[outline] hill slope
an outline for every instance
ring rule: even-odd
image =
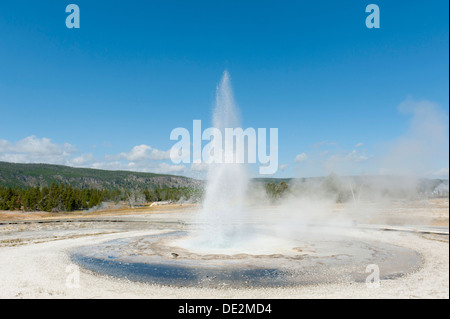
[[[199,186],[201,182],[187,177],[179,176],[148,173],[125,171],[111,171],[95,169],[81,168],[77,168],[59,165],[43,164],[23,164],[0,162],[0,185],[5,186],[27,188],[25,187],[44,186],[48,186],[53,182],[58,184],[63,183],[79,188],[114,189],[144,189],[172,187],[192,187]]]

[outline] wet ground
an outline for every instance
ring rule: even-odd
[[[357,233],[374,231],[359,229],[342,229],[337,233],[322,227],[317,227],[317,232],[312,231],[306,236],[299,233],[283,239],[278,247],[275,243],[280,239],[254,230],[258,237],[252,242],[269,243],[273,244],[269,249],[257,251],[242,244],[242,249],[234,249],[230,252],[226,250],[191,250],[177,245],[191,236],[189,223],[159,220],[158,227],[160,232],[154,235],[122,238],[77,248],[71,251],[71,260],[84,268],[99,274],[112,276],[129,280],[174,286],[189,287],[284,287],[301,285],[346,282],[364,282],[368,276],[367,266],[375,264],[380,271],[380,279],[395,279],[419,269],[422,261],[420,255],[414,250],[390,244],[358,238]]]

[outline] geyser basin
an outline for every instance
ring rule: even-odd
[[[417,269],[420,263],[420,257],[415,251],[394,245],[342,236],[332,236],[325,239],[308,237],[282,241],[283,245],[277,248],[275,244],[268,248],[253,252],[251,248],[243,248],[240,253],[236,247],[222,250],[218,253],[204,249],[192,250],[175,246],[180,242],[191,239],[187,232],[170,232],[160,235],[129,238],[111,241],[98,245],[83,247],[72,252],[72,261],[93,272],[135,281],[174,286],[217,287],[281,287],[313,284],[347,282],[363,282],[367,279],[366,267],[371,264],[375,264],[380,268],[380,279],[394,279]],[[259,238],[263,244],[274,238]]]
[[[352,281],[365,281],[368,276],[367,266],[374,264],[379,267],[381,279],[394,278],[414,270],[421,260],[414,251],[388,244],[341,235],[335,235],[328,229],[310,227],[304,229],[304,218],[313,220],[320,216],[319,201],[299,208],[297,203],[293,211],[267,212],[266,217],[245,207],[249,178],[246,166],[229,160],[244,157],[246,151],[239,147],[223,147],[227,141],[218,142],[214,136],[214,158],[219,157],[219,161],[204,161],[209,164],[204,197],[199,213],[189,232],[169,232],[156,236],[135,237],[112,241],[99,245],[77,249],[72,255],[73,261],[92,271],[136,281],[178,286],[223,287],[272,287]],[[224,136],[227,129],[241,129],[239,113],[235,105],[228,72],[224,72],[222,79],[217,88],[216,105],[213,115],[213,126]],[[243,136],[235,139],[245,145]]]

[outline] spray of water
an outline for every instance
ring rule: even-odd
[[[203,224],[202,231],[200,235],[207,244],[213,247],[226,247],[231,245],[239,237],[243,218],[245,218],[244,200],[248,184],[248,175],[244,164],[230,163],[213,164],[209,164],[206,192],[200,217]],[[240,123],[238,111],[234,101],[229,74],[225,71],[221,81],[217,88],[216,100],[216,104],[213,115],[213,126],[221,131],[223,137],[225,135],[225,128],[235,128],[240,127]],[[238,150],[222,148],[223,158],[235,158]]]
[[[317,222],[310,216],[329,220],[328,212],[332,212],[325,197],[310,200],[294,199],[281,206],[274,211],[262,212],[253,210],[248,197],[250,181],[247,166],[229,160],[245,154],[240,154],[241,148],[226,148],[223,140],[220,149],[222,156],[222,162],[209,164],[204,200],[189,236],[178,241],[173,244],[192,251],[228,254],[245,253],[254,254],[279,253],[283,249],[291,249],[293,245],[291,238],[295,237],[300,229],[304,232],[309,222]],[[241,127],[239,112],[234,101],[229,74],[225,71],[220,83],[217,87],[216,102],[213,114],[213,127],[219,130],[223,138],[226,139],[225,129]],[[242,141],[235,141],[234,146]],[[244,138],[238,135],[234,138]]]
[[[207,248],[228,248],[232,246],[242,237],[245,232],[243,228],[246,211],[244,207],[244,202],[249,179],[245,164],[234,163],[224,163],[225,159],[236,158],[238,150],[235,148],[228,148],[222,147],[221,151],[223,159],[223,163],[215,163],[209,164],[206,188],[204,201],[199,216],[199,223],[201,226],[195,241],[195,246],[201,246]],[[216,103],[213,115],[213,126],[221,131],[223,137],[225,137],[225,129],[240,127],[239,113],[234,101],[230,80],[229,72],[225,71],[220,83],[217,87],[216,99]],[[226,145],[223,141],[221,145]]]

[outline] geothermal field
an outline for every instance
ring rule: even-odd
[[[301,212],[311,210],[310,202],[300,202],[277,207],[263,205],[252,207],[252,214],[243,219],[235,230],[238,234],[227,242],[223,237],[217,242],[203,242],[198,232],[204,229],[198,218],[198,208],[191,205],[173,205],[126,211],[104,211],[82,215],[54,216],[31,213],[25,216],[20,213],[2,213],[0,245],[1,298],[449,298],[448,199],[436,199],[396,203],[377,209],[364,202],[355,207],[331,207],[328,213],[323,206],[309,226]],[[377,265],[380,277],[379,286],[371,286],[366,280],[374,271],[368,265]],[[355,219],[354,210],[370,210],[372,214]],[[386,225],[388,219],[395,222]]]
[[[64,213],[21,212],[5,211],[0,214],[0,298],[449,298],[449,215],[448,182],[445,195],[413,193],[399,197],[379,190],[375,182],[353,187],[354,179],[334,177],[333,184],[351,189],[352,199],[341,202],[325,191],[322,184],[297,185],[294,179],[289,187],[300,187],[304,191],[289,194],[277,201],[271,201],[249,176],[245,164],[213,163],[209,165],[203,200],[198,203],[167,203],[159,205],[147,204],[137,208],[105,207],[96,211]],[[233,99],[228,76],[226,71],[218,89],[212,125],[221,131],[241,125]],[[224,158],[240,156],[237,149],[221,149]],[[405,178],[411,189],[411,180]]]

